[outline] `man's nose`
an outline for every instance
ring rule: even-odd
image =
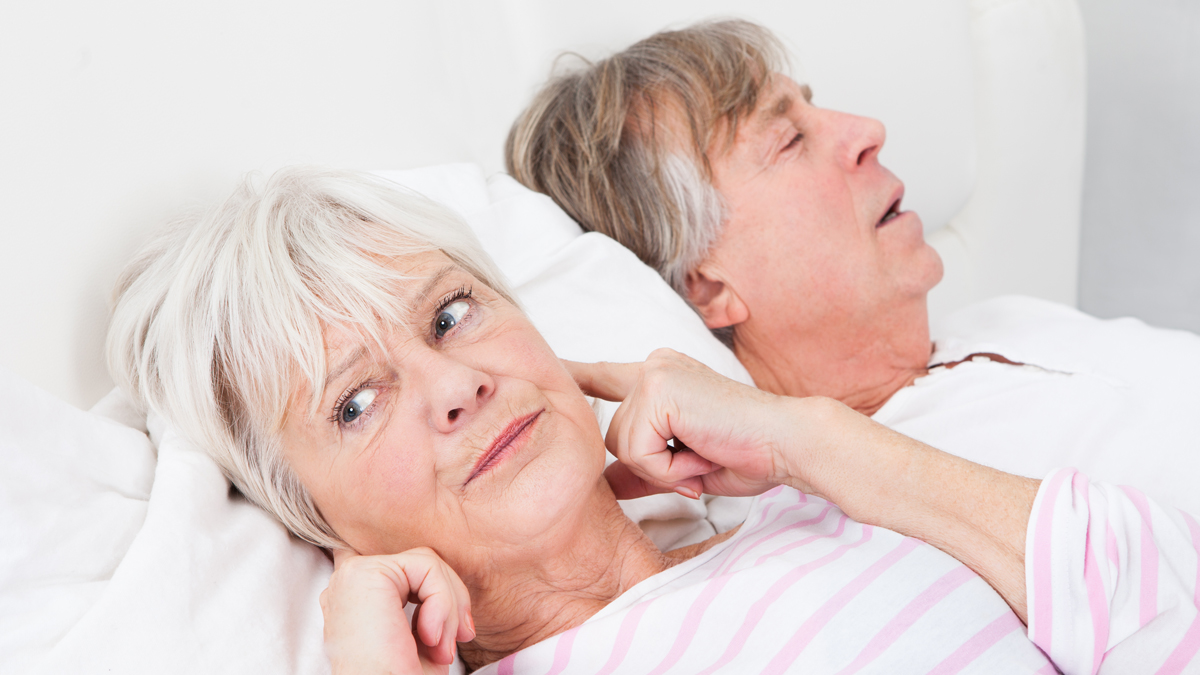
[[[844,146],[841,154],[846,170],[853,170],[876,160],[886,138],[886,129],[879,120],[843,113],[835,113],[841,117],[838,121]]]
[[[446,433],[453,431],[462,425],[492,397],[496,389],[494,380],[491,375],[449,355],[433,351],[426,356],[420,370],[421,386],[425,389],[430,408],[431,423],[438,431]]]

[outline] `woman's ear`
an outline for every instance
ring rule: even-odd
[[[698,312],[709,329],[714,329],[737,325],[748,319],[749,315],[748,309],[731,285],[725,281],[720,270],[705,262],[687,274],[685,281],[688,300]]]

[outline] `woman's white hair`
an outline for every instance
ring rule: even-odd
[[[206,450],[246,497],[277,517],[296,535],[322,547],[344,547],[282,456],[280,433],[289,403],[302,383],[308,384],[310,417],[317,410],[326,372],[323,326],[350,325],[381,346],[385,334],[403,325],[404,308],[396,302],[398,288],[412,281],[394,269],[393,260],[436,249],[512,302],[514,297],[469,227],[453,211],[370,174],[306,167],[280,170],[266,180],[250,175],[224,203],[201,217],[175,222],[145,246],[121,274],[115,292],[115,309],[107,340],[108,365],[115,381],[148,409],[166,418],[182,435]]]

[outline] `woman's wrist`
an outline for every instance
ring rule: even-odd
[[[886,465],[893,460],[876,441],[872,421],[835,400],[821,397],[785,398],[786,413],[780,416],[790,420],[785,442],[781,442],[776,450],[779,482],[833,502],[853,516],[848,509],[861,510],[870,506],[860,503],[883,487],[879,482],[888,471]]]
[[[793,411],[798,420],[793,441],[781,454],[787,484],[836,504],[845,514],[862,523],[886,528],[924,541],[948,553],[983,577],[1003,596],[1021,619],[1025,621],[1024,556],[1025,530],[1039,481],[1008,474],[950,455],[891,430],[832,400],[797,399]]]

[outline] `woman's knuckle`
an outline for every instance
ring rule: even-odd
[[[338,571],[342,577],[358,573],[368,568],[371,565],[370,556],[358,556],[344,560],[341,564]]]
[[[653,360],[657,361],[661,360],[670,361],[680,356],[680,353],[668,347],[660,347],[651,352],[648,360]]]
[[[429,559],[430,558],[441,560],[434,550],[426,546],[422,546],[407,550],[405,553],[413,557]]]

